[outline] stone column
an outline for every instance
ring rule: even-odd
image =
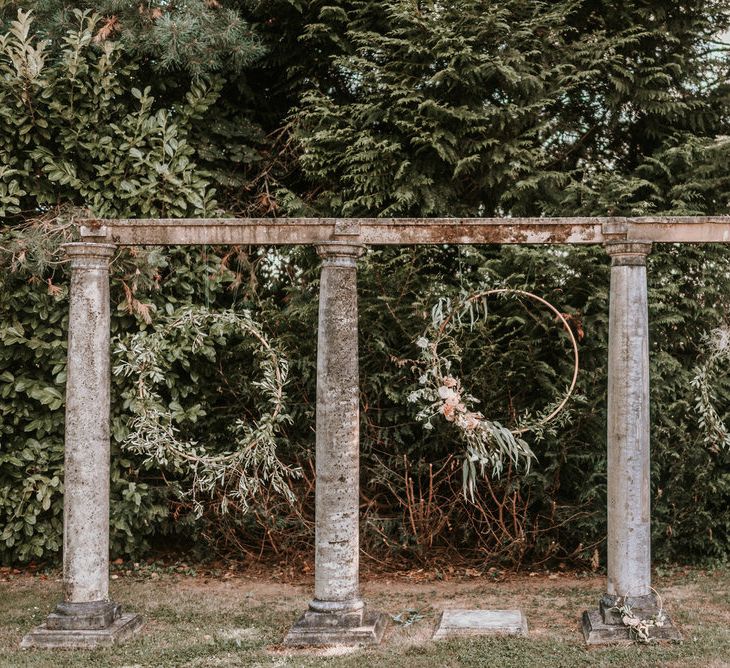
[[[71,269],[66,395],[64,486],[63,600],[47,618],[45,625],[36,629],[24,638],[22,646],[63,647],[89,647],[116,642],[139,627],[141,620],[137,615],[122,615],[120,606],[109,599],[109,499],[110,477],[110,339],[109,264],[115,250],[115,245],[96,243],[72,243],[65,246]]]
[[[659,613],[658,601],[651,588],[649,359],[648,330],[648,299],[646,259],[651,250],[651,243],[620,240],[606,242],[606,249],[612,260],[610,285],[608,361],[608,418],[607,441],[608,448],[607,493],[608,531],[607,535],[608,573],[607,593],[601,600],[597,611],[584,613],[583,630],[588,643],[611,642],[622,639],[630,639],[629,628],[623,624],[617,608],[628,604],[639,619],[647,619]],[[655,627],[654,637],[668,639],[678,637],[667,617],[662,626]]]
[[[358,245],[334,242],[317,247],[322,263],[320,290],[317,363],[315,567],[315,593],[308,610],[292,628],[284,641],[287,645],[356,644],[375,644],[381,641],[386,619],[381,613],[367,612],[359,593],[359,394],[356,262],[364,249]]]
[[[609,242],[605,247],[612,258],[609,315],[608,385],[608,427],[607,432],[608,454],[607,482],[608,488],[608,527],[607,542],[608,596],[641,598],[651,596],[650,456],[648,302],[646,258],[651,249],[651,244],[618,242]]]

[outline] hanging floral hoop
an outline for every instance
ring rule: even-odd
[[[541,297],[530,292],[511,288],[499,288],[476,293],[452,306],[449,299],[441,300],[432,308],[432,340],[423,335],[416,343],[421,350],[422,374],[419,380],[420,388],[409,395],[409,401],[427,404],[417,415],[427,429],[433,429],[432,419],[439,414],[458,429],[466,445],[466,453],[463,465],[463,492],[474,498],[478,465],[483,476],[489,467],[494,475],[500,475],[506,460],[518,465],[523,464],[527,470],[535,456],[528,444],[521,436],[528,432],[541,430],[561,413],[572,396],[576,386],[579,367],[578,344],[566,318],[557,308]],[[449,335],[449,329],[455,319],[460,322],[467,313],[472,326],[476,320],[472,305],[481,302],[485,304],[488,296],[515,294],[532,300],[548,308],[562,324],[570,339],[573,357],[573,372],[571,382],[561,401],[543,417],[512,430],[488,418],[472,408],[479,401],[463,388],[461,380],[451,373],[451,361],[439,353],[439,346]]]
[[[517,294],[539,303],[548,308],[562,324],[570,339],[573,355],[573,372],[571,382],[563,398],[551,412],[533,425],[511,431],[516,435],[528,432],[536,428],[545,426],[558,416],[570,399],[574,391],[577,381],[579,369],[579,354],[577,340],[565,316],[553,305],[543,298],[533,293],[524,290],[509,288],[501,288],[484,291],[471,296],[461,302],[456,307],[463,307],[467,305],[497,294]],[[438,328],[436,342],[440,341],[444,336],[457,308],[454,308]]]

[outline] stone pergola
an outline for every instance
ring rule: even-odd
[[[63,579],[65,597],[42,625],[24,637],[23,647],[88,647],[119,642],[140,627],[141,619],[109,600],[110,313],[109,294],[109,263],[118,245],[312,244],[322,259],[319,311],[316,412],[316,514],[314,598],[284,642],[294,645],[379,643],[387,617],[367,609],[359,593],[359,438],[356,261],[369,245],[458,244],[602,244],[611,258],[608,378],[608,567],[606,592],[595,611],[583,613],[583,631],[588,644],[629,639],[628,630],[614,610],[616,604],[629,603],[638,617],[648,617],[658,612],[658,602],[651,587],[648,309],[646,259],[655,243],[730,243],[730,217],[647,217],[643,218],[363,219],[215,219],[85,220],[80,227],[81,241],[64,246],[71,268],[66,414]],[[655,637],[671,639],[679,636],[671,623],[652,629]]]

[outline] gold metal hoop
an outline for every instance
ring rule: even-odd
[[[573,351],[574,363],[573,374],[570,386],[562,400],[552,412],[532,427],[513,430],[513,435],[519,435],[537,427],[541,427],[552,421],[563,409],[573,394],[577,381],[579,366],[579,356],[577,340],[565,316],[554,306],[542,297],[527,291],[511,288],[502,288],[489,290],[474,294],[462,301],[454,308],[450,312],[438,329],[435,344],[437,346],[455,312],[462,309],[466,305],[483,298],[499,294],[517,294],[542,304],[555,314],[562,323],[570,339]]]

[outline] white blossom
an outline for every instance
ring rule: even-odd
[[[439,396],[442,400],[448,401],[456,398],[458,403],[458,396],[454,390],[444,385],[443,385],[438,388],[438,392]]]

